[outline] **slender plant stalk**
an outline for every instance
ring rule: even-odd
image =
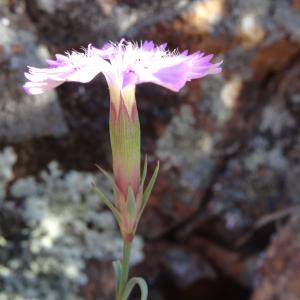
[[[125,300],[127,299],[123,299],[126,286],[128,281],[129,267],[130,258],[132,242],[130,241],[124,240],[123,249],[123,256],[121,264],[121,274],[119,290],[117,294],[117,300]]]

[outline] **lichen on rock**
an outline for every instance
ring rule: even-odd
[[[6,148],[0,155],[1,174],[0,178],[3,189],[0,205],[3,211],[13,208],[13,213],[24,222],[25,226],[21,229],[23,236],[21,241],[14,240],[13,236],[7,237],[2,233],[0,221],[0,283],[1,289],[0,300],[17,299],[29,300],[52,299],[80,299],[79,294],[80,287],[87,282],[87,276],[85,272],[86,262],[92,259],[106,261],[122,258],[122,242],[113,216],[101,205],[100,201],[91,188],[91,182],[98,182],[109,196],[112,192],[108,183],[102,175],[72,170],[64,173],[56,162],[49,163],[47,169],[40,172],[37,178],[30,176],[18,179],[11,183],[13,176],[12,168],[16,160],[16,155],[12,148]],[[143,260],[142,243],[142,238],[138,237],[133,245],[132,265]]]

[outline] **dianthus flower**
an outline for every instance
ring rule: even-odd
[[[57,54],[55,60],[47,60],[48,68],[29,67],[29,71],[25,75],[28,80],[24,86],[25,91],[32,94],[40,94],[58,86],[65,82],[69,81],[87,83],[100,73],[104,75],[108,84],[110,95],[110,118],[109,127],[112,152],[114,176],[113,180],[103,169],[104,174],[109,177],[113,185],[115,198],[114,202],[108,200],[104,194],[98,188],[96,191],[104,202],[112,211],[118,222],[124,242],[122,263],[115,263],[115,268],[117,280],[116,295],[116,300],[126,300],[135,284],[141,285],[142,299],[147,299],[147,290],[145,282],[140,278],[132,278],[127,284],[131,241],[134,237],[137,226],[150,194],[158,172],[158,164],[146,188],[143,188],[147,171],[147,163],[145,163],[142,177],[140,167],[141,162],[140,145],[140,127],[137,107],[135,97],[135,88],[137,84],[149,82],[162,86],[177,93],[190,80],[221,72],[220,63],[211,63],[212,56],[197,52],[189,55],[187,51],[182,52],[166,50],[166,44],[156,46],[152,41],[145,41],[140,45],[122,40],[117,44],[108,43],[99,49],[90,45],[82,53],[74,51],[65,55]]]
[[[216,74],[221,71],[220,62],[215,64],[210,62],[213,56],[198,52],[189,55],[187,51],[182,52],[166,50],[167,43],[156,47],[152,41],[148,41],[138,44],[121,40],[119,44],[107,43],[100,49],[90,45],[81,53],[74,51],[65,55],[57,54],[55,60],[47,60],[48,68],[39,68],[29,67],[29,72],[24,74],[28,80],[23,87],[30,94],[39,94],[56,87],[67,81],[72,81],[85,83],[91,81],[98,73],[103,73],[109,86],[111,107],[110,116],[111,124],[110,128],[113,156],[114,173],[121,193],[127,195],[128,186],[132,187],[136,195],[139,189],[140,174],[139,149],[139,142],[133,140],[139,133],[139,126],[128,126],[123,119],[117,118],[126,110],[129,118],[128,122],[138,122],[138,118],[135,100],[135,88],[137,84],[149,82],[157,84],[176,92],[180,90],[188,81],[211,74]],[[126,133],[127,139],[118,136],[126,134],[120,128],[121,124],[127,128],[135,129],[136,132]],[[126,152],[127,158],[123,157]]]
[[[212,64],[210,61],[214,55],[205,55],[199,52],[188,55],[188,50],[181,53],[177,51],[170,52],[166,49],[167,43],[156,47],[152,41],[146,41],[140,45],[122,40],[119,44],[106,43],[103,48],[99,49],[89,45],[85,51],[81,53],[74,51],[65,55],[57,54],[55,60],[47,60],[48,68],[39,68],[29,67],[29,72],[24,74],[29,81],[25,83],[24,87],[27,92],[33,94],[39,94],[56,87],[67,81],[72,81],[85,83],[91,81],[98,73],[103,73],[108,83],[110,91],[117,105],[118,94],[129,86],[134,86],[141,83],[150,82],[160,85],[173,91],[177,92],[190,80],[203,77],[210,74],[216,74],[221,71],[220,64],[222,63]]]

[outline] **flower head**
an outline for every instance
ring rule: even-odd
[[[30,94],[39,94],[56,87],[67,81],[88,82],[100,73],[104,75],[108,83],[110,95],[110,136],[112,151],[114,179],[115,183],[114,188],[116,192],[116,207],[120,218],[119,223],[124,239],[132,239],[141,214],[153,185],[158,169],[157,167],[144,195],[143,186],[146,172],[141,179],[140,162],[141,158],[140,151],[140,127],[135,97],[135,85],[142,83],[149,82],[157,84],[176,92],[180,90],[188,81],[211,74],[218,74],[221,70],[221,62],[214,64],[210,62],[213,56],[197,52],[189,55],[187,51],[182,52],[166,50],[166,44],[156,46],[152,41],[145,41],[140,45],[122,40],[117,44],[108,43],[99,49],[90,45],[82,53],[73,51],[64,55],[57,54],[55,60],[47,60],[48,68],[37,68],[29,67],[29,71],[25,75],[28,80],[23,87]]]
[[[108,83],[111,92],[121,91],[128,86],[134,86],[141,83],[150,82],[157,84],[177,92],[190,80],[203,77],[209,74],[218,74],[221,70],[220,66],[221,62],[214,64],[210,61],[214,55],[208,55],[198,52],[188,55],[187,51],[180,53],[176,51],[171,52],[166,49],[166,44],[157,46],[151,41],[145,41],[139,45],[134,43],[122,40],[117,44],[107,43],[103,48],[99,49],[89,45],[85,51],[81,53],[73,51],[64,55],[56,54],[56,60],[47,60],[48,68],[39,68],[29,67],[29,72],[24,74],[28,80],[23,87],[28,93],[35,94],[39,94],[56,87],[67,81],[83,82],[83,83],[91,81],[97,74],[103,73]]]

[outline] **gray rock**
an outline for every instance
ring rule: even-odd
[[[24,74],[27,65],[43,66],[42,62],[48,55],[46,48],[39,45],[36,38],[35,33],[27,29],[23,30],[18,24],[14,24],[14,20],[10,19],[8,14],[8,17],[2,17],[0,24],[0,101],[0,140],[6,142],[16,142],[44,136],[53,136],[58,137],[67,133],[68,131],[56,93],[53,91],[37,96],[32,96],[26,95],[22,88],[25,81]]]

